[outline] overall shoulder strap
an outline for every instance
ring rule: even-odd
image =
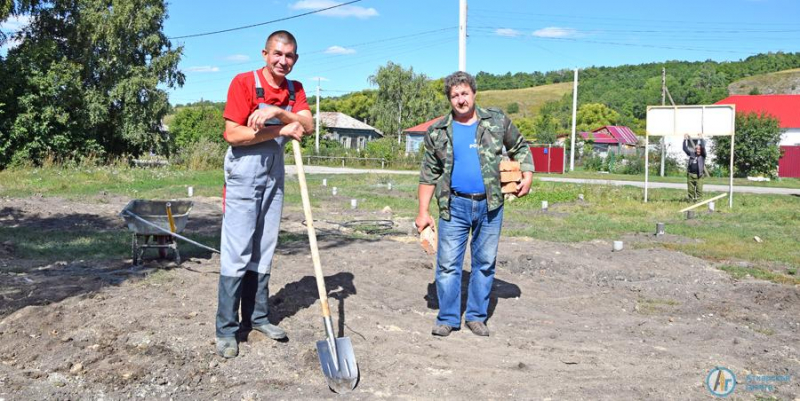
[[[255,81],[255,87],[256,95],[257,99],[264,99],[265,97],[265,93],[260,81],[258,74],[258,70],[254,70],[253,73]]]

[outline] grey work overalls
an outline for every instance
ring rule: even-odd
[[[221,270],[218,293],[218,308],[216,320],[216,337],[234,337],[239,329],[245,330],[268,323],[268,285],[274,251],[277,244],[284,192],[284,144],[288,141],[283,136],[275,139],[247,146],[228,147],[224,162],[225,188],[223,198],[223,218],[221,236]],[[256,96],[259,108],[271,107],[264,103],[264,92],[257,71],[254,71]],[[289,105],[283,108],[290,112],[295,101],[295,91],[293,82],[287,79],[289,94]],[[282,124],[278,119],[272,119],[266,125],[277,125]],[[240,300],[242,316],[241,326],[238,317]]]

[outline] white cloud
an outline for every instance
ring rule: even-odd
[[[519,36],[523,33],[514,29],[506,28],[500,28],[495,31],[496,35],[507,37],[517,37]]]
[[[379,14],[375,8],[367,8],[359,6],[347,5],[320,12],[319,14],[324,16],[345,18],[348,17],[353,17],[361,19],[364,19],[378,16]],[[331,0],[302,0],[288,6],[291,8],[297,10],[317,10],[342,4],[343,3]]]
[[[186,72],[209,73],[217,72],[219,71],[219,67],[213,66],[194,66],[193,67],[189,67],[184,70]]]
[[[238,62],[245,62],[250,61],[250,57],[247,55],[239,54],[235,54],[225,57],[226,62],[227,61]]]
[[[339,46],[331,46],[324,51],[325,54],[340,55],[352,54],[356,53],[356,50],[351,48],[347,48]]]
[[[560,38],[573,37],[578,36],[578,31],[572,28],[552,27],[545,27],[547,28],[540,29],[533,32],[533,36],[541,37],[546,38]]]

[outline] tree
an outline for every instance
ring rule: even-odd
[[[184,107],[178,110],[170,127],[170,131],[177,146],[182,147],[195,143],[201,140],[206,140],[217,143],[223,143],[224,120],[222,111],[214,107],[208,106],[202,106],[198,107]]]
[[[608,125],[615,125],[620,118],[620,114],[614,110],[603,104],[599,103],[590,103],[579,106],[577,113],[577,124],[576,129],[579,131],[591,131],[597,128]]]
[[[423,74],[415,74],[412,67],[407,70],[398,64],[388,62],[386,66],[380,67],[375,74],[369,77],[370,83],[379,87],[376,98],[370,113],[374,122],[375,127],[390,135],[399,135],[403,129],[429,120],[445,113],[448,104],[440,88],[444,88],[440,81],[431,81]]]
[[[5,90],[0,95],[0,103],[6,103],[6,112],[0,119],[0,166],[28,160],[40,160],[46,153],[60,158],[78,158],[88,153],[103,155],[139,154],[149,150],[157,150],[167,142],[161,127],[161,120],[169,108],[165,89],[182,85],[185,77],[177,68],[182,48],[173,49],[162,30],[167,8],[163,0],[65,0],[33,1],[19,1],[13,12],[31,15],[31,24],[15,36],[20,42],[0,63],[0,73],[3,77]]]
[[[765,175],[773,178],[777,176],[777,168],[780,155],[779,143],[782,132],[778,119],[768,115],[761,115],[754,113],[737,113],[735,124],[736,128],[734,150],[734,175],[741,177],[760,175]],[[720,166],[730,166],[730,137],[717,137],[714,149],[717,161]]]

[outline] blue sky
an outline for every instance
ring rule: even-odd
[[[595,66],[612,66],[669,60],[735,60],[766,51],[800,52],[800,0],[673,0],[669,1],[623,0],[528,0],[468,0],[469,12],[468,23],[467,70],[472,73],[484,71],[493,73],[547,71],[556,69]],[[264,66],[260,54],[267,34],[278,29],[290,30],[298,38],[300,58],[290,78],[303,82],[311,96],[320,77],[323,96],[336,96],[370,87],[368,77],[390,60],[434,78],[442,77],[458,69],[458,0],[363,0],[352,5],[277,23],[212,35],[172,40],[174,45],[184,45],[184,53],[180,66],[187,78],[183,88],[171,91],[170,100],[174,104],[201,100],[224,101],[230,80],[235,74]],[[168,4],[169,17],[165,26],[167,36],[176,37],[250,25],[293,16],[344,2],[331,0],[254,1],[174,0]]]

